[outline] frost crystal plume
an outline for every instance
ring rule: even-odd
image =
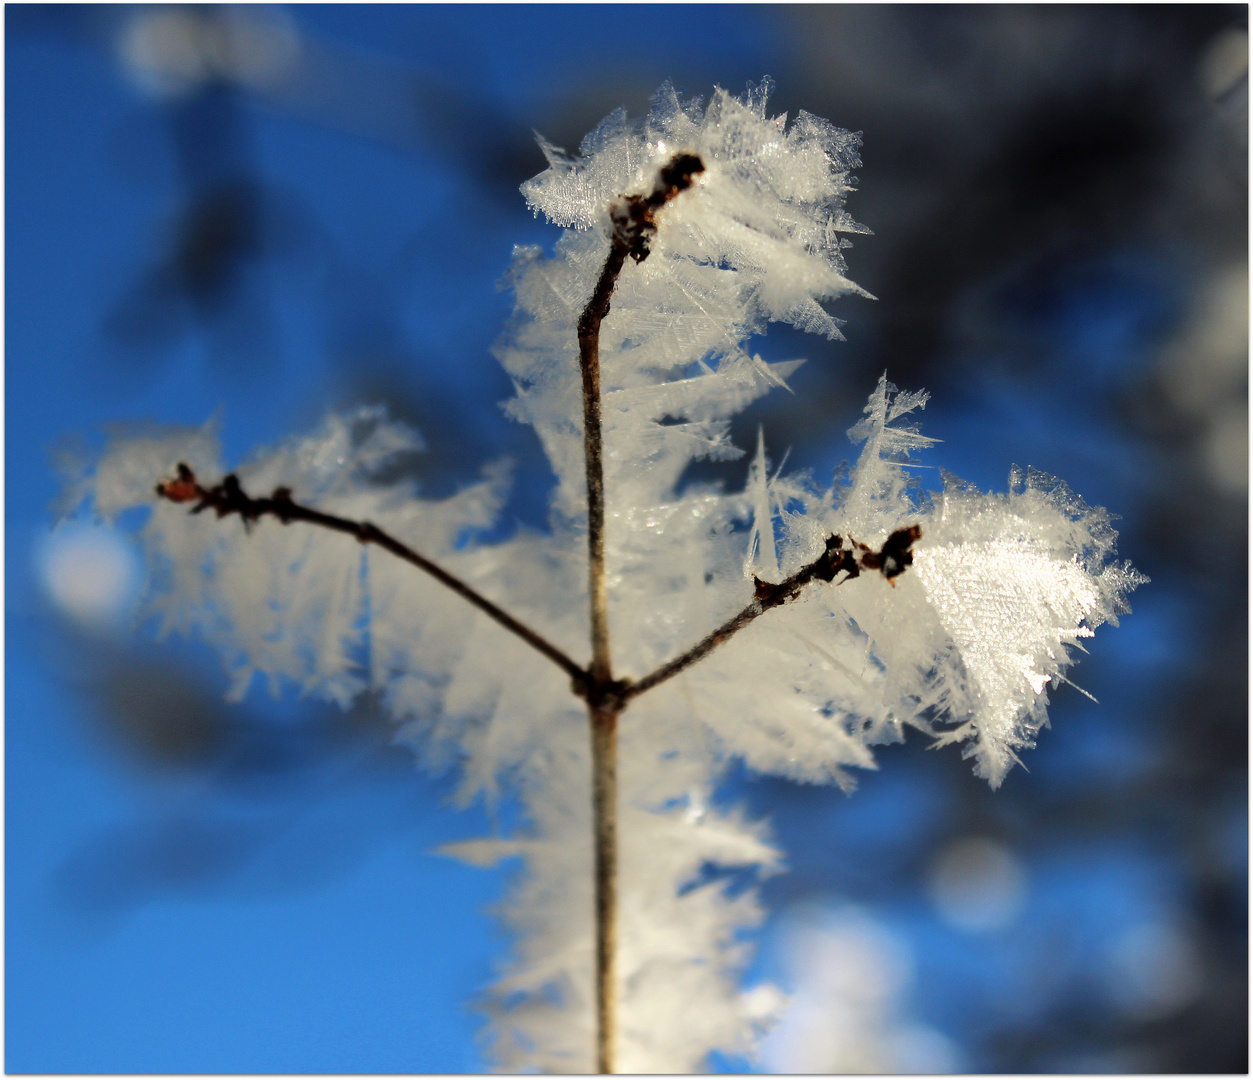
[[[877,548],[897,529],[921,526],[908,572],[811,585],[684,672],[634,700],[620,721],[619,1069],[635,1073],[702,1071],[712,1050],[747,1055],[783,1003],[774,987],[741,988],[745,930],[763,917],[754,892],[727,893],[708,867],[780,868],[765,825],[712,803],[722,769],[737,757],[757,771],[852,788],[854,767],[875,768],[872,746],[900,740],[906,725],[964,747],[978,774],[997,786],[1046,720],[1047,689],[1063,680],[1073,645],[1122,612],[1141,576],[1115,561],[1110,518],[1043,474],[1012,472],[1007,494],[984,494],[948,476],[942,494],[924,496],[908,469],[931,444],[914,423],[927,398],[880,381],[851,436],[861,454],[843,480],[823,490],[802,476],[772,475],[760,441],[740,490],[677,483],[692,460],[741,458],[728,432],[735,413],[786,381],[798,363],[766,364],[745,345],[772,320],[838,339],[838,322],[822,304],[859,288],[846,277],[844,234],[864,231],[844,211],[858,138],[812,115],[770,116],[764,84],[740,100],[719,89],[706,106],[663,87],[643,120],[611,114],[571,157],[544,142],[549,168],[522,187],[530,206],[564,229],[553,254],[518,248],[510,278],[518,303],[496,354],[516,383],[508,414],[536,430],[555,474],[549,529],[492,545],[457,542],[491,523],[505,499],[506,470],[489,466],[480,482],[445,500],[424,499],[389,466],[421,447],[417,435],[373,409],[331,416],[320,430],[259,453],[237,471],[248,491],[285,487],[324,512],[373,522],[469,583],[582,664],[588,648],[586,514],[577,322],[606,259],[614,201],[647,190],[675,153],[697,154],[704,166],[693,187],[661,212],[648,259],[623,271],[601,331],[610,621],[616,671],[639,678],[679,654],[752,601],[755,580],[777,583],[816,558],[833,533]],[[164,629],[198,634],[219,647],[238,698],[256,675],[347,705],[362,690],[378,692],[425,763],[460,768],[462,798],[494,800],[506,785],[524,805],[527,823],[511,838],[468,840],[449,853],[479,864],[520,857],[524,866],[502,911],[517,940],[488,995],[490,1049],[501,1070],[590,1072],[594,1061],[591,797],[586,710],[563,673],[441,586],[376,548],[316,529],[193,514],[169,502],[156,505],[143,533],[151,570],[149,604]],[[107,515],[152,502],[152,483],[184,461],[200,476],[222,475],[215,435],[209,428],[119,437],[75,491]]]

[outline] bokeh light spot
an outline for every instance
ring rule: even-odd
[[[139,560],[131,545],[113,528],[69,523],[55,531],[42,546],[39,554],[40,576],[50,597],[59,610],[82,627],[95,630],[105,629],[120,622],[133,603],[140,580]]]
[[[939,914],[947,922],[961,929],[976,932],[998,930],[1011,924],[1020,913],[1025,895],[1025,876],[1020,860],[1003,844],[986,838],[964,838],[949,845],[941,851],[933,866],[930,885],[932,899]]]

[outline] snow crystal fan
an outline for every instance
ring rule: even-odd
[[[507,412],[535,429],[554,472],[549,531],[495,543],[463,542],[491,525],[504,500],[505,469],[489,465],[479,482],[446,499],[425,499],[391,465],[421,446],[415,433],[373,408],[331,416],[320,430],[260,453],[224,477],[213,426],[117,440],[74,489],[106,516],[148,504],[149,608],[164,629],[196,633],[219,647],[238,698],[258,674],[347,705],[363,690],[375,691],[425,761],[460,766],[460,799],[492,799],[508,783],[526,813],[514,835],[454,844],[449,853],[479,864],[519,856],[525,865],[502,912],[517,941],[488,1001],[490,1050],[502,1071],[699,1072],[711,1051],[746,1055],[783,1004],[776,988],[739,986],[747,954],[742,932],[762,918],[754,891],[729,892],[700,876],[708,866],[778,868],[765,826],[711,801],[723,769],[735,758],[760,772],[852,788],[851,767],[874,767],[873,745],[900,740],[906,726],[958,743],[995,787],[1046,721],[1047,688],[1063,680],[1073,646],[1122,612],[1141,576],[1115,561],[1111,519],[1041,473],[1013,471],[1007,494],[984,494],[948,476],[941,494],[924,495],[909,470],[930,443],[913,421],[927,399],[880,380],[850,437],[862,447],[854,467],[825,490],[803,476],[772,474],[760,439],[742,490],[678,482],[692,460],[742,457],[729,438],[730,417],[789,378],[797,363],[765,363],[746,343],[773,320],[836,339],[840,326],[823,304],[859,288],[846,277],[845,234],[866,232],[843,209],[859,140],[813,115],[770,116],[765,83],[740,99],[718,89],[706,106],[664,86],[640,121],[615,112],[571,155],[542,142],[549,168],[522,187],[530,206],[565,230],[552,253],[519,248],[510,278],[518,303],[496,353],[517,387]]]

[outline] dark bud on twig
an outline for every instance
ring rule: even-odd
[[[660,169],[653,191],[648,195],[629,196],[611,208],[615,244],[620,245],[635,262],[640,263],[649,255],[651,238],[657,233],[655,213],[670,200],[693,185],[696,175],[706,170],[702,160],[693,153],[679,153]]]
[[[922,535],[920,526],[916,524],[891,533],[878,552],[850,537],[847,541],[836,533],[827,538],[824,553],[780,583],[770,583],[754,577],[754,597],[763,611],[796,598],[804,587],[814,580],[833,582],[839,574],[844,574],[840,584],[859,576],[863,570],[881,572],[890,584],[913,562],[912,546]]]
[[[281,486],[274,489],[270,501],[274,508],[273,511],[283,525],[289,524],[292,520],[293,500],[293,494],[290,488]]]
[[[690,153],[682,153],[677,155],[660,170],[653,198],[660,198],[661,203],[668,201],[691,186],[695,181],[695,176],[705,171],[704,163],[697,155]]]
[[[189,512],[196,515],[211,507],[219,519],[237,513],[247,526],[258,519],[263,513],[272,512],[281,517],[281,508],[291,505],[289,491],[286,500],[277,507],[264,500],[254,500],[244,492],[235,473],[226,475],[219,484],[207,489],[200,485],[192,470],[184,462],[177,465],[177,478],[156,484],[156,492],[160,497],[176,503],[196,502]]]
[[[886,540],[879,552],[867,551],[861,556],[861,566],[868,570],[880,570],[885,578],[891,581],[913,563],[912,545],[921,538],[922,532],[919,525],[915,524],[908,527],[894,531]]]
[[[201,490],[198,485],[193,471],[184,463],[178,463],[177,468],[177,475],[175,479],[162,481],[156,485],[156,493],[161,497],[176,503],[188,502],[201,496]]]
[[[860,571],[853,549],[844,548],[842,537],[836,533],[826,540],[826,552],[819,558],[815,571],[815,577],[830,583],[840,573],[846,573],[846,580],[858,576]]]

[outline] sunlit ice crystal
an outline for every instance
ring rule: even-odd
[[[619,1068],[629,1072],[702,1071],[711,1051],[749,1055],[783,1003],[774,987],[740,985],[749,954],[743,933],[764,917],[755,889],[728,892],[711,868],[777,873],[782,861],[766,827],[714,798],[727,765],[853,789],[857,769],[877,767],[875,748],[920,728],[940,742],[963,742],[979,774],[997,786],[1045,721],[1048,689],[1064,678],[1076,643],[1123,612],[1140,575],[1115,561],[1111,519],[1041,473],[1014,472],[1006,494],[983,493],[948,477],[942,493],[924,494],[912,468],[933,443],[916,425],[928,396],[880,380],[851,436],[861,451],[847,474],[828,488],[773,467],[763,439],[747,462],[743,488],[679,484],[692,461],[742,457],[729,432],[733,416],[792,377],[797,362],[766,364],[747,343],[772,320],[836,339],[840,325],[824,304],[860,289],[846,275],[844,234],[866,232],[845,211],[859,140],[810,114],[771,115],[766,83],[739,98],[717,89],[706,105],[663,86],[643,119],[612,113],[571,156],[541,141],[549,167],[522,187],[530,206],[564,230],[553,251],[518,249],[509,278],[517,306],[495,352],[515,383],[507,414],[534,427],[554,474],[548,530],[480,542],[504,505],[509,469],[489,464],[477,482],[446,498],[425,498],[400,465],[422,446],[415,432],[375,409],[333,414],[320,429],[258,452],[236,471],[249,491],[285,487],[323,511],[385,529],[495,601],[570,656],[585,657],[589,640],[583,404],[576,325],[605,263],[618,202],[648,191],[673,154],[696,154],[703,165],[694,185],[660,210],[646,260],[626,264],[600,332],[610,622],[615,672],[634,679],[656,669],[822,553],[832,537],[874,552],[902,528],[920,530],[903,572],[812,584],[631,705],[620,719]],[[376,695],[428,767],[458,769],[460,801],[517,798],[523,823],[509,834],[457,844],[449,852],[481,865],[512,857],[523,863],[499,912],[516,940],[486,998],[489,1049],[501,1070],[590,1072],[595,1065],[590,767],[586,708],[563,673],[462,599],[377,547],[313,528],[200,514],[160,501],[141,533],[150,573],[146,609],[164,630],[194,633],[218,647],[237,697],[256,679],[348,704],[364,691]],[[107,517],[152,501],[152,483],[185,463],[201,476],[222,475],[213,427],[121,434],[72,489]]]

